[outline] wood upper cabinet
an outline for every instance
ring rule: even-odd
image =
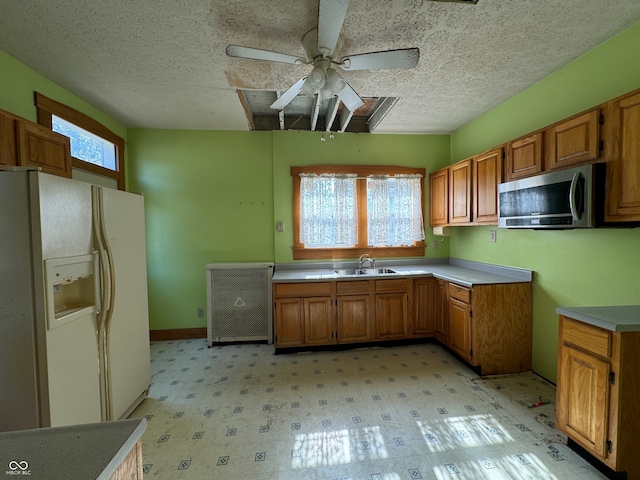
[[[635,93],[621,97],[606,104],[604,129],[605,149],[605,158],[607,163],[606,180],[605,221],[610,222],[635,222],[640,221],[640,91]]]
[[[446,168],[430,174],[430,226],[443,226],[448,224],[449,218],[449,168]]]
[[[513,141],[508,143],[506,147],[505,170],[505,180],[509,181],[534,175],[542,172],[543,166],[542,161],[543,133],[539,132]]]
[[[4,167],[13,166],[17,165],[16,121],[15,118],[0,111],[0,170]]]
[[[436,315],[437,280],[432,277],[425,277],[421,278],[416,278],[413,282],[414,301],[413,304],[413,320],[411,328],[411,332],[414,337],[433,335],[435,331]]]
[[[465,159],[449,167],[449,224],[466,224],[471,222],[471,176],[472,168],[471,159]]]
[[[47,128],[40,125],[24,121],[17,121],[18,165],[27,166],[40,167],[43,172],[66,177],[71,178],[72,174],[71,165],[70,142],[69,138],[52,131]]]
[[[598,159],[600,155],[600,109],[596,108],[556,124],[545,130],[544,134],[545,162],[545,169],[550,170],[576,165]]]
[[[629,479],[640,478],[640,444],[637,440],[637,433],[640,428],[640,417],[637,406],[640,393],[640,384],[637,380],[637,373],[640,362],[640,332],[616,332],[603,329],[561,315],[559,319],[557,399],[556,412],[558,428],[570,438],[614,471],[627,471]]]
[[[478,223],[493,224],[498,224],[498,195],[497,190],[498,186],[502,181],[502,171],[504,152],[503,148],[500,147],[479,155],[474,156],[472,160],[473,184],[473,221]]]

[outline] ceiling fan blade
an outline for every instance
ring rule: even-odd
[[[303,58],[291,55],[241,46],[233,45],[228,45],[226,48],[226,56],[259,60],[272,61],[293,64],[305,64],[308,62]]]
[[[338,41],[339,36],[346,14],[347,9],[349,4],[349,0],[320,0],[319,4],[318,27],[318,51],[323,55],[328,56],[332,54]]]
[[[364,105],[363,101],[360,97],[353,89],[349,84],[345,84],[345,87],[339,92],[337,94],[338,97],[342,102],[351,112],[355,112],[359,108]]]
[[[284,92],[269,108],[277,110],[282,110],[301,92],[302,88],[307,76],[303,76]]]
[[[401,49],[352,55],[345,57],[340,60],[339,65],[345,70],[365,70],[388,69],[405,69],[414,68],[418,63],[420,54],[418,48],[411,48],[407,49]]]

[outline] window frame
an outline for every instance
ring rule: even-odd
[[[373,175],[386,175],[393,176],[401,174],[422,174],[421,185],[421,203],[423,222],[425,218],[425,183],[426,169],[396,166],[330,165],[316,165],[304,167],[290,167],[293,185],[293,260],[310,260],[356,258],[365,253],[377,258],[392,257],[424,257],[425,240],[415,242],[413,246],[385,247],[371,247],[367,245],[368,230],[367,219],[367,186],[366,177]],[[355,247],[313,248],[306,248],[300,241],[300,173],[305,174],[342,174],[355,173],[358,177],[356,181],[358,210],[358,242]]]
[[[37,110],[37,120],[39,124],[52,130],[52,115],[59,117],[89,132],[114,144],[116,148],[116,171],[87,162],[72,156],[72,168],[81,170],[115,180],[119,190],[125,190],[125,174],[124,155],[125,143],[124,139],[117,135],[97,121],[83,113],[68,106],[35,92],[35,103]]]

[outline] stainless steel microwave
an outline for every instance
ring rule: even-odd
[[[565,170],[535,176],[498,185],[499,227],[507,228],[554,229],[581,228],[595,227],[596,219],[596,191],[595,186],[596,178],[596,165],[587,165]]]

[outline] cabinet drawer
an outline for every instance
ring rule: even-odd
[[[276,297],[295,296],[326,295],[331,295],[331,282],[319,282],[315,283],[311,282],[312,283],[282,283],[274,284],[274,293]]]
[[[375,280],[375,292],[403,292],[407,291],[407,279],[386,279],[384,280]]]
[[[353,294],[369,294],[370,282],[368,281],[348,281],[346,282],[337,282],[336,288],[338,295]]]
[[[563,344],[570,344],[600,356],[608,358],[611,356],[611,349],[612,339],[611,332],[570,319],[563,316],[562,337]]]
[[[459,286],[453,283],[449,283],[449,297],[454,298],[462,302],[469,304],[471,301],[471,289]]]

